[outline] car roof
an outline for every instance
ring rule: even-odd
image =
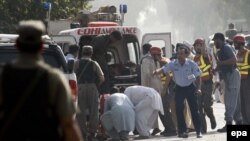
[[[0,34],[0,43],[15,43],[15,41],[18,37],[20,35],[16,34]],[[43,41],[47,43],[52,42],[51,38],[47,35],[43,35],[42,37]]]

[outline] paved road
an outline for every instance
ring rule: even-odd
[[[207,120],[208,128],[208,132],[207,134],[203,134],[203,138],[196,138],[196,133],[192,132],[193,133],[189,133],[189,138],[185,139],[176,137],[164,137],[158,134],[159,135],[154,136],[149,139],[145,140],[139,140],[142,141],[161,141],[165,140],[172,141],[177,141],[188,140],[193,141],[197,140],[202,141],[225,141],[227,140],[226,135],[226,133],[220,133],[216,132],[217,129],[222,127],[225,125],[224,116],[224,104],[218,103],[214,103],[213,107],[217,123],[217,126],[215,130],[212,130],[210,127],[210,123],[208,117]],[[161,123],[160,124],[160,129],[162,130],[164,129]],[[132,141],[134,136],[131,135],[130,137]],[[159,121],[160,123],[160,120]]]

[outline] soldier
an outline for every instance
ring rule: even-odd
[[[51,140],[60,141],[62,137],[58,129],[61,127],[64,134],[65,140],[76,141],[80,141],[82,137],[79,129],[73,117],[76,111],[71,97],[69,85],[64,75],[58,70],[52,68],[43,62],[41,55],[43,47],[42,35],[45,31],[45,25],[40,21],[34,21],[30,20],[28,21],[21,21],[17,31],[19,35],[16,41],[16,47],[19,52],[17,59],[13,62],[4,66],[3,70],[0,69],[0,111],[1,115],[0,122],[0,140],[41,140],[39,141]]]
[[[199,109],[201,116],[202,132],[205,133],[207,132],[207,126],[205,117],[206,115],[209,117],[212,129],[215,129],[216,125],[215,117],[213,113],[213,107],[212,109],[213,101],[212,94],[213,86],[213,82],[212,77],[213,79],[212,72],[212,63],[211,56],[206,52],[205,48],[206,48],[205,44],[205,40],[201,38],[197,38],[194,43],[194,47],[196,54],[194,58],[194,60],[198,65],[202,72],[201,78],[202,82],[201,89],[202,95],[198,96],[198,103]]]
[[[76,62],[75,67],[75,71],[77,76],[78,82],[79,93],[78,96],[78,106],[80,110],[80,111],[76,116],[83,135],[84,137],[88,137],[89,141],[95,137],[98,125],[99,119],[98,113],[99,113],[98,109],[99,103],[99,93],[97,87],[101,85],[104,80],[104,75],[98,63],[97,62],[92,60],[91,57],[93,53],[93,49],[92,46],[87,46],[87,45],[82,48],[82,58],[81,58]],[[87,110],[89,113],[89,123],[87,128],[86,123]],[[88,127],[89,131],[86,131]]]
[[[233,38],[235,50],[238,50],[237,57],[237,65],[239,69],[241,76],[240,96],[241,102],[241,110],[244,124],[250,124],[250,104],[248,104],[250,100],[250,86],[249,88],[250,80],[250,73],[249,75],[250,67],[250,59],[249,50],[245,48],[245,39],[244,35],[237,35]]]

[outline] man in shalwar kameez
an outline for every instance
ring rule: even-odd
[[[158,112],[161,112],[161,114],[164,114],[162,102],[160,94],[155,90],[152,88],[147,87],[143,86],[131,86],[126,88],[124,93],[128,96],[134,105],[135,107],[135,126],[139,134],[140,135],[134,139],[146,139],[150,137],[150,129],[152,129],[154,124],[154,122],[157,118],[158,116]]]
[[[134,107],[132,103],[129,98],[125,95],[121,93],[115,93],[108,97],[105,103],[104,113],[101,117],[101,120],[103,125],[106,130],[107,134],[110,136],[112,141],[123,141],[128,140],[128,136],[129,132],[134,130],[135,126],[135,116]]]

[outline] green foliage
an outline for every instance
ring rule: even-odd
[[[32,19],[46,21],[46,17],[47,13],[48,12],[43,9],[43,4],[46,0],[0,0],[0,33],[13,33],[15,32],[15,28],[19,21],[23,20]],[[83,8],[90,8],[90,7],[87,0],[48,0],[46,1],[52,3],[51,15],[51,19],[59,19],[71,17],[74,17],[79,10]]]

